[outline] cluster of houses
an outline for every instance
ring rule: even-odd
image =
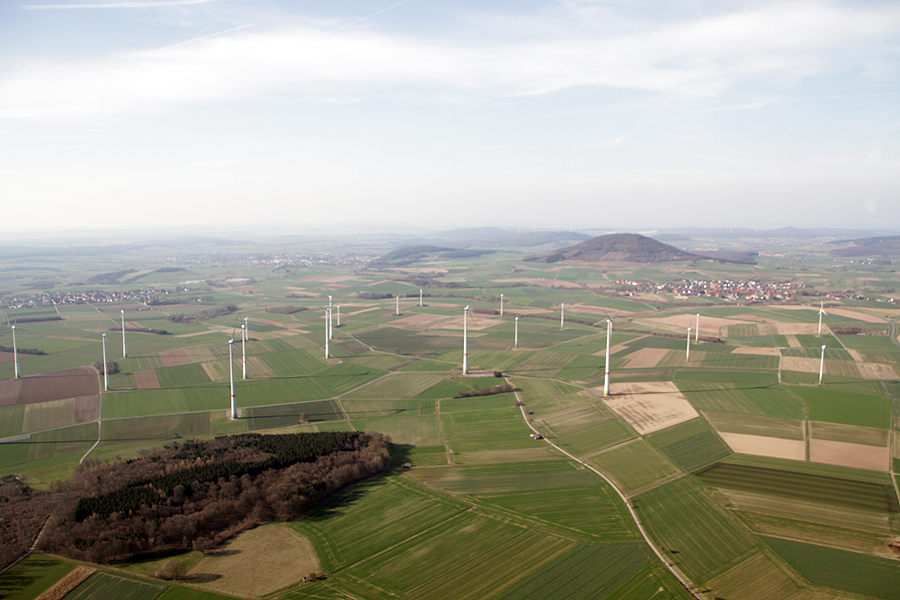
[[[753,280],[745,281],[736,281],[727,279],[719,280],[704,280],[684,279],[679,281],[659,283],[628,280],[619,280],[615,282],[618,288],[627,295],[632,295],[640,293],[671,294],[684,298],[703,296],[709,296],[732,300],[759,301],[767,301],[776,300],[789,301],[794,300],[798,289],[805,287],[805,284],[793,282],[771,283],[764,283]]]

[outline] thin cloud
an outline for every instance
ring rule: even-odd
[[[125,1],[105,3],[85,3],[61,4],[22,5],[21,8],[28,10],[92,9],[111,8],[153,8],[186,5],[196,5],[217,1],[215,0],[149,0],[143,1],[135,0],[133,1]]]
[[[0,81],[0,116],[43,116],[140,111],[178,104],[281,97],[313,99],[357,98],[402,91],[477,98],[539,95],[585,86],[632,90],[690,98],[718,97],[735,85],[758,81],[789,82],[835,72],[868,72],[871,66],[891,59],[885,46],[900,28],[900,5],[885,5],[876,10],[861,10],[804,2],[662,25],[653,22],[635,33],[561,36],[556,26],[543,36],[533,34],[529,39],[503,43],[503,34],[463,41],[456,37],[394,35],[368,30],[327,31],[309,25],[270,31],[231,31],[158,50],[131,53],[92,62],[34,67]]]

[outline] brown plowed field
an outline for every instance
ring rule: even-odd
[[[177,349],[160,352],[159,355],[164,367],[178,366],[192,363],[193,359],[192,358],[185,349]]]
[[[87,395],[74,398],[75,423],[83,423],[92,422],[99,419],[100,406],[99,395]]]
[[[90,367],[83,367],[21,378],[17,380],[12,379],[0,381],[0,406],[6,406],[18,404],[27,404],[52,400],[99,394],[99,379],[95,370]]]
[[[150,369],[148,370],[138,371],[134,372],[135,386],[136,384],[137,389],[158,389],[161,387],[154,369]]]

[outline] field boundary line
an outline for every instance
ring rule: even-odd
[[[560,452],[597,474],[613,488],[623,502],[642,536],[647,544],[653,551],[662,563],[676,578],[691,595],[698,600],[704,600],[695,590],[694,584],[673,565],[668,562],[663,554],[652,540],[637,515],[630,501],[618,487],[604,474],[594,467],[584,462],[546,438],[543,438],[545,442]],[[529,420],[524,406],[516,389],[515,393],[523,419],[528,427],[536,434],[541,434]]]

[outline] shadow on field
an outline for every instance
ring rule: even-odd
[[[206,573],[198,573],[194,574],[191,574],[183,578],[186,583],[197,584],[209,583],[217,580],[222,578],[223,576],[218,574]]]
[[[387,483],[388,474],[381,474],[371,479],[360,482],[342,490],[336,494],[323,505],[305,517],[304,520],[315,523],[328,520],[329,518],[341,516],[343,508],[353,505],[371,490]]]
[[[58,564],[58,561],[38,556],[32,555],[27,561],[18,565],[0,577],[0,597],[6,597],[13,592],[21,590],[37,581],[40,575],[47,569],[49,569]]]

